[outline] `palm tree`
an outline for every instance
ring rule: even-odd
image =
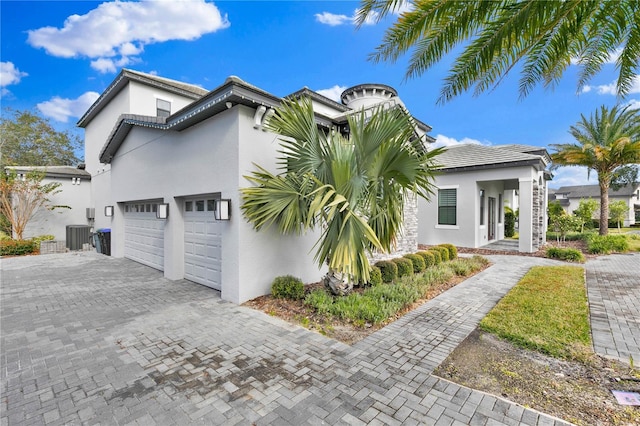
[[[375,110],[371,116],[362,111],[348,117],[349,135],[345,136],[336,130],[326,132],[318,128],[311,102],[307,100],[284,102],[271,119],[268,126],[270,130],[282,136],[279,160],[280,173],[274,174],[260,167],[246,178],[255,185],[241,189],[243,203],[241,207],[246,218],[257,230],[272,225],[277,226],[280,232],[287,234],[297,234],[319,225],[323,231],[316,245],[315,259],[319,265],[328,264],[329,271],[323,280],[335,293],[342,294],[349,292],[355,282],[368,282],[370,269],[367,254],[374,250],[390,250],[402,226],[404,197],[407,192],[414,192],[425,199],[433,192],[433,159],[441,150],[426,151],[422,141],[416,138],[413,119],[402,109]]]
[[[570,132],[577,142],[573,144],[559,144],[551,145],[557,152],[551,155],[552,160],[558,165],[573,166],[587,166],[589,172],[593,171],[597,172],[601,198],[600,207],[600,235],[606,235],[608,231],[609,203],[608,192],[616,170],[626,165],[640,162],[640,115],[638,110],[617,106],[609,110],[606,106],[602,106],[595,114],[587,118],[583,115],[578,123],[570,128]]]
[[[567,67],[573,63],[581,66],[577,89],[581,89],[607,62],[614,60],[619,71],[616,85],[619,96],[628,93],[633,86],[639,59],[640,43],[640,2],[632,0],[585,1],[581,0],[500,0],[454,1],[414,0],[411,5],[386,32],[382,43],[370,57],[374,61],[395,61],[406,53],[411,52],[406,78],[412,78],[422,74],[460,44],[464,45],[461,54],[456,58],[437,101],[443,103],[473,87],[476,95],[499,84],[502,80],[518,63],[522,64],[519,95],[524,98],[540,81],[546,87],[552,87],[559,81]],[[358,25],[373,17],[379,21],[390,13],[396,12],[406,4],[406,0],[363,0],[357,19]]]

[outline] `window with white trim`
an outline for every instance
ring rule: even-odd
[[[156,99],[157,116],[160,117],[167,117],[171,115],[171,102],[161,99]]]
[[[457,225],[457,189],[438,189],[438,225]]]

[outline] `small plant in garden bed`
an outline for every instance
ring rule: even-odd
[[[546,254],[548,258],[552,258],[574,262],[585,263],[585,258],[581,251],[571,248],[565,248],[551,247],[546,250]]]
[[[410,259],[404,258],[396,258],[391,261],[396,264],[398,269],[398,278],[411,275],[414,273],[413,264]]]
[[[271,287],[272,295],[277,298],[282,298],[295,300],[303,298],[305,292],[304,285],[300,279],[290,275],[276,277]]]
[[[587,239],[587,244],[589,253],[596,254],[609,254],[612,252],[627,252],[629,249],[629,243],[625,235],[603,235],[591,234]]]
[[[4,240],[0,241],[0,256],[20,256],[30,254],[37,253],[38,249],[34,241],[30,240],[13,240]]]

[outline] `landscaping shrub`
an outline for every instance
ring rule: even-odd
[[[625,252],[629,250],[629,243],[627,239],[624,235],[609,235],[603,236],[595,234],[590,234],[587,239],[587,244],[589,253],[596,254],[608,254],[612,252]]]
[[[584,263],[585,259],[583,254],[579,250],[571,248],[561,248],[551,247],[546,250],[546,257],[558,259],[567,261]]]
[[[439,265],[441,262],[442,264],[442,259],[441,254],[439,250],[434,250],[433,248],[428,251],[433,255],[434,259],[434,265]]]
[[[0,243],[0,256],[17,256],[30,254],[36,252],[38,248],[35,243],[31,240],[2,240]]]
[[[564,237],[564,241],[577,241],[586,239],[590,235],[595,234],[592,232],[586,232],[582,233],[578,232],[568,232]],[[546,233],[546,239],[549,241],[555,240],[559,240],[561,237],[560,233],[551,231]]]
[[[302,282],[299,278],[289,275],[281,276],[275,278],[271,288],[272,295],[277,298],[291,299],[294,300],[304,298],[304,286]]]
[[[515,216],[514,212],[510,209],[505,208],[504,219],[504,234],[506,238],[510,238],[514,236],[515,232]]]
[[[431,248],[440,252],[441,260],[443,262],[445,262],[449,260],[449,251],[446,247],[438,246]]]
[[[435,261],[434,256],[432,252],[428,251],[421,251],[416,254],[420,255],[424,259],[425,263],[425,269],[435,265]]]
[[[411,275],[414,273],[413,264],[411,260],[403,257],[404,258],[398,258],[392,259],[392,262],[396,264],[398,268],[397,274],[399,278],[405,276]]]
[[[370,272],[370,277],[368,285],[375,286],[382,284],[383,281],[381,271],[378,267],[374,266],[373,266]]]
[[[313,307],[319,314],[323,315],[327,315],[331,314],[331,307],[334,301],[334,297],[330,294],[324,289],[317,289],[312,291],[305,297],[304,304]]]
[[[457,248],[452,244],[444,243],[446,244],[440,244],[440,248],[441,247],[447,248],[448,252],[448,259],[451,260],[456,259],[458,255]]]
[[[414,273],[419,273],[425,270],[426,269],[426,265],[424,260],[423,257],[417,254],[408,254],[404,255],[404,257],[410,260],[412,260],[411,261],[413,265],[413,269]]]
[[[388,261],[380,261],[375,264],[380,270],[383,283],[389,283],[393,281],[397,278],[398,274],[398,266],[394,262]]]

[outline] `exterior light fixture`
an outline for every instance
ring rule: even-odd
[[[114,215],[114,206],[112,205],[106,205],[104,209],[104,213],[106,217],[113,217]]]
[[[168,217],[169,205],[167,204],[158,204],[158,206],[156,212],[156,218],[161,219],[167,219]]]
[[[226,221],[230,220],[230,214],[231,208],[230,204],[231,200],[229,199],[220,199],[216,201],[216,206],[214,214],[215,219],[218,220]]]

